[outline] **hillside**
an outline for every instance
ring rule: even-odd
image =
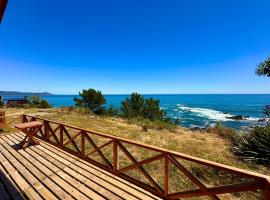
[[[51,95],[51,93],[45,92],[37,93],[29,92],[25,92],[9,91],[0,91],[0,96],[30,96],[37,95],[41,96],[46,95]]]

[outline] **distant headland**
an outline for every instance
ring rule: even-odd
[[[26,92],[10,91],[0,91],[0,96],[31,96],[36,95],[40,96],[47,95],[53,95],[50,93],[46,92],[38,93],[30,92]]]

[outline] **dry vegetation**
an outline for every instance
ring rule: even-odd
[[[146,132],[140,123],[139,124],[133,121],[129,121],[119,118],[115,118],[103,116],[97,116],[90,113],[84,113],[80,111],[72,109],[48,109],[44,110],[36,109],[9,109],[5,111],[9,114],[14,113],[25,113],[29,114],[42,115],[43,118],[49,119],[87,129],[101,132],[129,139],[175,151],[198,157],[232,166],[257,172],[267,175],[270,175],[270,169],[262,166],[240,161],[230,150],[231,146],[229,139],[226,136],[226,132],[213,129],[208,132],[199,132],[191,131],[182,127],[178,127],[160,130],[162,128],[148,128]],[[222,183],[231,183],[239,181],[239,177],[233,177],[225,173],[214,170],[182,161],[182,163],[190,169],[192,173],[205,183],[209,185],[218,185]],[[177,187],[194,189],[190,183],[181,176],[176,175],[176,170],[172,166],[170,173],[174,179],[171,184],[173,184]],[[259,193],[247,193],[243,195],[231,195],[219,196],[225,199],[259,199],[261,194]],[[158,182],[162,182],[162,178],[157,172],[159,164],[155,166],[148,166],[147,170],[154,175]],[[146,152],[140,152],[132,151],[137,159],[141,159],[146,157]],[[8,128],[1,134],[9,133],[15,130]],[[132,175],[136,176],[136,172]]]

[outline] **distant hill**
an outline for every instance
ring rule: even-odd
[[[37,95],[41,96],[46,95],[52,95],[51,93],[45,92],[39,93],[25,92],[9,91],[0,91],[0,96],[30,96]]]

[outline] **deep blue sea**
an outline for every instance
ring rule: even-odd
[[[251,125],[257,123],[258,119],[262,118],[261,112],[264,105],[270,104],[270,94],[235,94],[231,95],[227,94],[211,95],[198,94],[194,95],[183,94],[179,95],[143,95],[147,98],[152,97],[160,100],[160,104],[170,118],[180,118],[182,126],[189,127],[196,126],[203,127],[210,126],[218,122],[222,122],[223,124],[233,128],[239,129],[242,127]],[[74,105],[73,98],[77,95],[53,95],[44,97],[47,101],[55,107]],[[107,102],[107,106],[112,105],[116,107],[120,107],[121,101],[125,99],[129,95],[105,95]],[[249,116],[248,120],[238,121],[225,118],[232,115],[238,115]]]

